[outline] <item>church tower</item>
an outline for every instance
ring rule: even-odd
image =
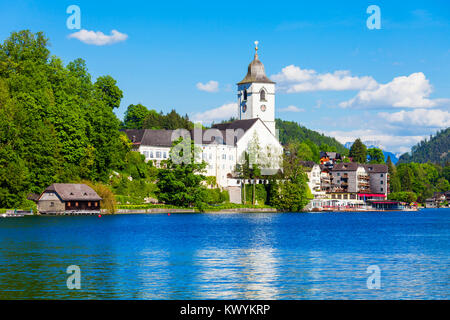
[[[238,83],[238,109],[239,119],[242,120],[260,118],[275,136],[275,83],[268,78],[265,73],[264,66],[258,58],[258,41],[255,41],[255,53],[253,61],[249,64],[247,74],[243,80]]]

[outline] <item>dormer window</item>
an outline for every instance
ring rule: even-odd
[[[260,101],[266,101],[266,93],[264,89],[261,89],[260,94]]]
[[[248,90],[244,89],[243,96],[243,100],[246,101],[247,99],[247,94],[248,96],[247,92],[247,91]]]

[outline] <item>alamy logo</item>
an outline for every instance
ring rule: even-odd
[[[75,5],[71,5],[67,7],[66,12],[68,14],[72,14],[67,18],[66,23],[67,28],[71,30],[76,29],[81,29],[81,11],[79,6]]]
[[[367,268],[366,273],[370,273],[371,274],[368,278],[366,283],[368,289],[380,289],[381,287],[381,272],[380,268],[376,265],[372,265]]]
[[[67,267],[66,273],[71,275],[67,278],[66,284],[68,289],[72,290],[73,289],[81,289],[81,271],[79,266],[75,265],[71,265]]]
[[[379,6],[375,5],[370,5],[367,9],[367,14],[371,14],[368,18],[366,23],[369,30],[377,29],[381,29],[381,11]]]

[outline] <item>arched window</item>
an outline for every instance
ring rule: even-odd
[[[260,101],[266,101],[266,93],[264,89],[261,89],[260,94]]]
[[[247,91],[248,90],[244,89],[243,96],[243,100],[247,100]]]

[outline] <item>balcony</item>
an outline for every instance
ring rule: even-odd
[[[368,175],[358,175],[358,179],[361,180],[368,180],[366,181],[370,180],[370,176]]]

